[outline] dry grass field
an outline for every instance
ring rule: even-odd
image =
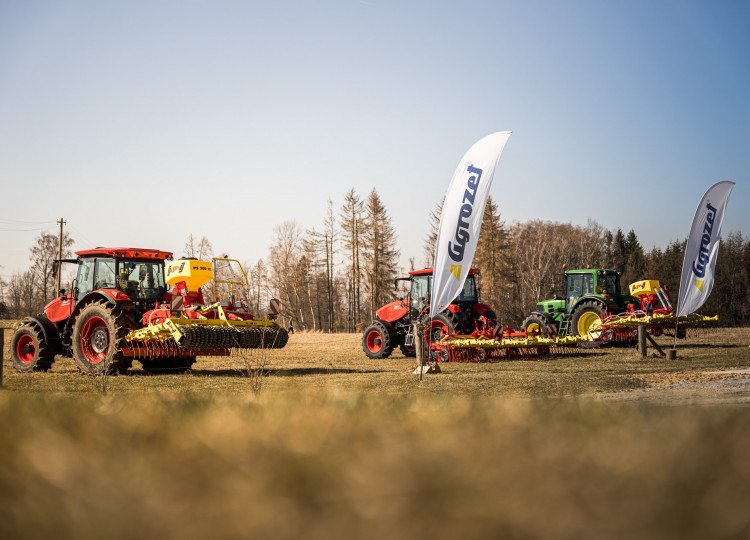
[[[17,374],[5,356],[0,405],[0,538],[424,538],[750,538],[750,394],[744,374],[710,374],[706,372],[750,369],[750,330],[737,328],[679,342],[676,362],[652,355],[642,360],[631,349],[605,349],[545,360],[476,364],[442,364],[441,374],[411,375],[416,363],[397,354],[385,361],[370,361],[362,354],[358,335],[294,334],[286,348],[265,355],[266,372],[258,393],[241,357],[200,358],[191,372],[181,375],[145,375],[136,364],[128,374],[107,378],[105,394],[99,381],[78,373],[71,359],[59,359],[49,373]],[[701,389],[670,399],[683,389]]]

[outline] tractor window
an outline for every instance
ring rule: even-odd
[[[94,289],[112,289],[116,287],[115,272],[115,263],[114,259],[97,259],[96,263],[95,284]]]
[[[567,277],[567,286],[566,299],[569,305],[572,305],[582,295],[583,285],[583,281],[584,275],[580,274],[569,274]]]
[[[618,280],[616,275],[610,274],[599,274],[599,285],[603,294],[607,294],[612,297],[617,296],[619,293]]]
[[[594,274],[583,274],[582,295],[594,294]]]
[[[78,267],[76,293],[76,302],[83,298],[87,294],[93,290],[94,268],[94,259],[82,259]]]
[[[429,302],[429,286],[430,276],[413,276],[411,284],[411,301],[410,305],[412,318],[416,318],[427,305]]]
[[[133,300],[156,300],[161,299],[166,291],[164,276],[164,267],[162,261],[120,261],[118,267],[118,288],[124,292]]]
[[[462,289],[457,297],[455,301],[460,302],[477,302],[477,297],[474,277],[475,276],[471,275],[467,277]]]

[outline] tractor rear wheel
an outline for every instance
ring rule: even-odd
[[[395,346],[395,337],[393,329],[378,320],[373,323],[364,330],[362,341],[362,346],[365,353],[370,359],[383,359],[390,356]]]
[[[431,319],[427,321],[424,337],[428,342],[433,343],[439,341],[443,336],[454,334],[458,332],[460,327],[459,321],[457,319],[451,312],[447,311],[443,313],[440,313]]]
[[[526,330],[527,334],[531,334],[538,331],[544,337],[549,337],[549,323],[545,317],[537,314],[532,314],[523,321],[523,328]]]
[[[136,326],[132,316],[125,311],[102,300],[93,302],[84,307],[77,317],[73,327],[72,337],[73,355],[77,365],[82,372],[88,374],[101,374],[105,369],[109,372],[125,372],[132,364],[132,358],[124,355],[122,351],[126,335]]]
[[[51,346],[47,343],[41,330],[36,324],[26,322],[17,328],[11,339],[11,359],[13,367],[20,372],[47,371],[51,366],[54,361],[54,352]]]
[[[601,304],[594,302],[584,302],[575,308],[571,318],[569,335],[587,337],[590,341],[578,343],[578,346],[584,348],[595,348],[603,346],[606,342],[601,340],[595,341],[603,336],[601,323],[605,310]]]
[[[459,333],[461,326],[456,316],[449,311],[444,311],[426,322],[424,333],[421,337],[424,343],[425,357],[432,359],[439,357],[436,352],[430,350],[430,344],[438,341],[447,335]]]

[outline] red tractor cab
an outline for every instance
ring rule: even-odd
[[[449,334],[468,334],[483,329],[488,325],[496,326],[496,316],[491,307],[479,301],[479,288],[477,283],[480,272],[476,267],[471,269],[460,293],[448,307],[433,318],[429,319],[429,310],[433,271],[431,267],[409,272],[409,276],[395,279],[396,290],[402,280],[410,283],[409,292],[406,297],[387,304],[377,310],[375,320],[365,329],[362,339],[362,346],[365,353],[369,358],[378,359],[387,358],[397,346],[405,356],[416,356],[413,329],[414,322],[418,319],[426,323],[425,335],[419,337],[434,342]]]

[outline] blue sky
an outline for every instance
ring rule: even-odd
[[[83,1],[32,2],[0,0],[0,261],[2,277],[27,268],[29,249],[40,230],[56,231],[55,219],[64,217],[78,249],[109,245],[152,247],[180,253],[188,235],[207,236],[217,250],[250,262],[267,256],[275,226],[292,219],[304,228],[321,227],[328,198],[339,208],[345,192],[353,186],[363,198],[376,187],[391,215],[405,266],[411,255],[422,263],[428,213],[443,196],[459,159],[476,140],[494,131],[513,130],[490,189],[506,222],[537,219],[584,224],[590,218],[609,228],[634,229],[646,249],[686,237],[699,197],[720,179],[736,181],[723,228],[750,234],[748,175],[750,168],[750,2],[715,2],[563,2],[209,1],[119,2]]]

